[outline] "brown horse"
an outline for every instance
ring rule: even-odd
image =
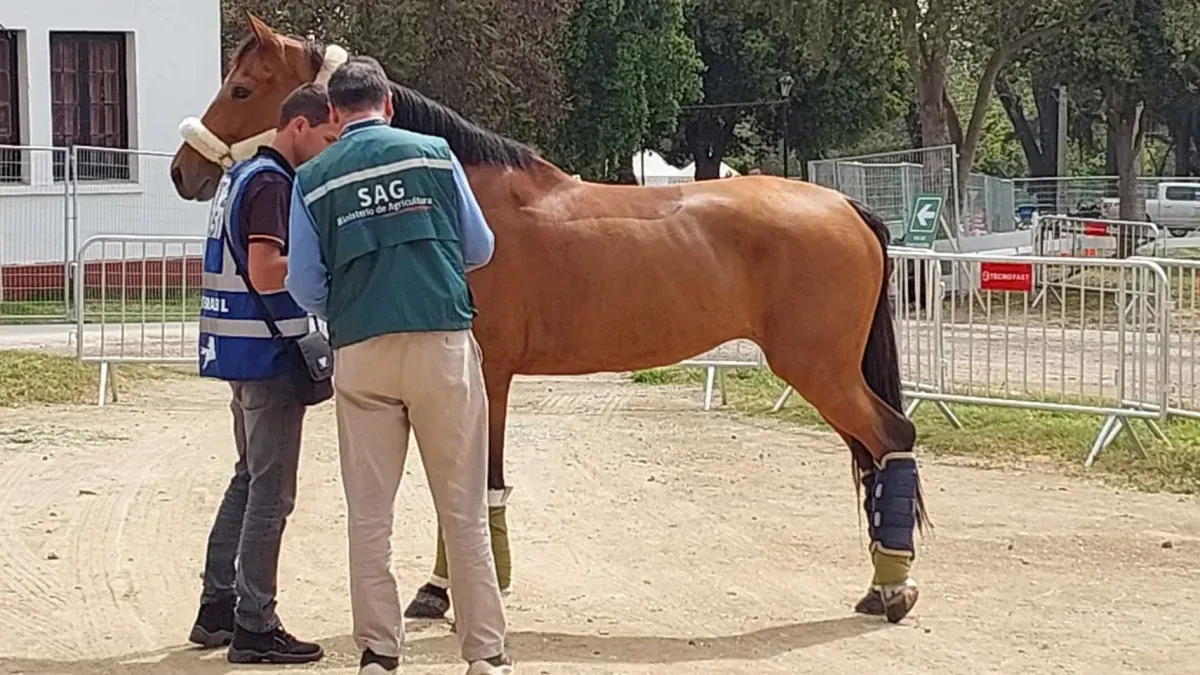
[[[513,375],[566,375],[636,370],[673,364],[736,338],[751,339],[762,348],[772,370],[811,403],[848,444],[864,485],[876,576],[857,610],[899,621],[917,600],[916,584],[909,578],[913,531],[924,519],[913,449],[915,429],[901,411],[900,381],[888,297],[887,229],[881,220],[838,192],[803,182],[756,176],[665,187],[610,186],[576,181],[526,146],[483,129],[410,89],[394,84],[394,126],[445,138],[466,168],[470,183],[496,236],[493,261],[468,278],[479,312],[474,329],[482,349],[490,416],[489,488],[503,490],[505,419]],[[252,34],[238,51],[220,91],[175,156],[170,170],[178,193],[185,199],[211,199],[231,147],[273,128],[280,102],[296,87],[324,76],[343,51],[279,34],[252,16]],[[426,584],[408,614],[421,614],[421,603],[438,598],[432,616],[449,608],[446,592]]]

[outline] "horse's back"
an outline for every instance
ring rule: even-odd
[[[526,341],[525,372],[579,372],[659,365],[691,356],[728,340],[761,337],[773,312],[797,304],[797,293],[814,292],[848,274],[859,274],[862,243],[873,239],[843,195],[814,185],[768,177],[747,177],[656,188],[577,184],[541,202],[526,225],[497,237],[497,258],[507,261],[489,271],[499,276],[484,304],[510,306],[517,300],[531,311],[521,317],[524,333],[539,339]],[[564,352],[588,353],[585,362],[563,357]]]

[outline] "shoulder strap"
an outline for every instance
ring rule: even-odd
[[[254,287],[243,263],[238,257],[229,240],[231,233],[225,228],[225,244],[235,265],[236,272],[242,280],[256,307],[261,320],[265,323],[272,337],[278,340],[282,340],[283,336],[277,325],[276,321],[262,297]]]
[[[237,275],[241,278],[256,307],[260,318],[266,325],[273,338],[282,341],[284,337],[278,327],[276,320],[263,299],[252,283],[247,270],[243,262],[238,256],[230,241],[232,234],[226,225],[223,229],[225,247],[229,250],[230,256],[234,263]]]

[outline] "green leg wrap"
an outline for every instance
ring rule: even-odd
[[[489,521],[491,536],[491,544],[496,566],[498,585],[501,591],[505,592],[510,589],[512,580],[512,564],[507,522],[506,521],[506,506],[489,507]]]
[[[902,584],[910,578],[912,559],[908,557],[891,554],[876,550],[872,552],[872,560],[874,567],[874,574],[872,584],[876,586],[888,586]]]
[[[489,504],[489,526],[491,538],[491,545],[496,566],[498,584],[501,591],[506,592],[511,588],[512,568],[511,553],[506,515],[506,504],[512,487],[501,490],[489,490],[488,498]],[[439,526],[437,536],[437,544],[435,564],[430,584],[444,589],[449,587],[449,573],[443,534]]]
[[[444,589],[448,587],[449,583],[449,577],[448,566],[445,543],[440,524],[437,531],[436,553],[435,564],[432,577],[429,583]]]

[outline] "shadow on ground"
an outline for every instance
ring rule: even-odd
[[[737,635],[709,637],[602,636],[530,631],[509,633],[509,649],[516,662],[634,664],[662,664],[716,660],[758,660],[870,633],[888,627],[877,619],[856,616],[773,627]],[[174,647],[151,652],[101,659],[70,661],[0,658],[0,673],[10,675],[221,675],[243,670],[226,662],[224,650],[201,650],[189,647]],[[405,663],[422,664],[453,664],[459,662],[457,638],[452,634],[423,639],[409,638]],[[349,635],[319,640],[328,653],[317,669],[357,666],[358,653]],[[308,671],[313,666],[299,667]]]

